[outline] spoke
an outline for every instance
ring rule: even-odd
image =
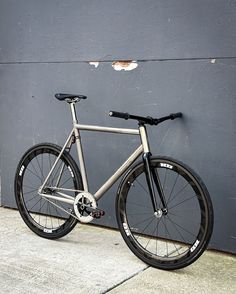
[[[51,171],[52,165],[51,158],[50,154],[51,155],[49,152],[49,160],[50,170],[48,171]],[[52,180],[51,182],[51,187],[52,185]]]
[[[153,220],[154,216],[150,216],[152,217],[147,218],[144,220],[142,220],[142,221],[132,225],[132,227],[134,227],[140,224],[148,221],[148,220],[152,218]]]
[[[49,213],[51,217],[51,226],[53,230],[52,216],[50,206],[49,204]]]
[[[141,215],[150,214],[150,212],[144,212],[142,213],[129,213],[129,216],[137,215]]]
[[[59,210],[58,212],[57,206],[53,206],[56,211],[58,215],[61,215],[59,216],[63,219],[62,215],[61,214]],[[59,217],[58,219],[58,226],[59,224]]]
[[[63,206],[66,204],[63,202],[60,203],[62,210],[64,209],[65,211],[69,210],[69,209],[68,205],[67,207]],[[60,207],[58,204],[57,206],[60,208]],[[67,212],[69,215],[71,214]],[[57,199],[56,201],[58,201]]]
[[[36,220],[34,219],[38,216],[36,215],[38,214],[34,213],[35,214],[30,216],[32,217],[35,222]],[[35,216],[34,217],[34,215],[35,215]]]
[[[42,179],[36,174],[33,172],[27,167],[27,171],[30,171],[33,175],[39,179],[42,184]]]
[[[157,245],[158,233],[158,229],[161,219],[158,220],[157,218],[156,234],[156,256],[157,254]]]
[[[151,220],[141,232],[140,235],[135,239],[139,240],[138,239],[141,235],[141,233],[142,235],[144,231],[148,228],[155,218],[152,218]]]
[[[74,218],[78,219],[78,218],[67,211],[55,203],[47,199],[47,201],[53,205],[58,207],[59,209],[63,211],[70,216],[74,217]]]
[[[42,207],[43,207],[41,203],[42,202],[42,198],[40,199],[40,203],[39,216],[39,223],[40,225],[40,221],[41,211]]]
[[[145,249],[146,249],[151,240],[152,239],[154,238],[149,238],[149,239],[145,247]],[[151,235],[152,237],[155,231],[156,231],[156,227],[155,227]]]
[[[53,205],[53,206],[56,210],[58,214],[59,214],[61,219],[63,219],[66,217],[63,217],[61,213],[56,209],[58,208],[63,211],[67,214],[70,215],[70,214],[65,208],[61,202],[60,205],[62,206],[60,206],[56,203],[48,199],[45,199],[44,205],[45,203],[49,204],[48,203]],[[53,200],[56,201],[57,203],[57,200]]]
[[[133,202],[128,201],[125,203],[129,204],[141,207],[151,209],[153,208],[145,206],[144,205],[135,203]]]
[[[178,195],[189,185],[191,184],[188,182],[187,183],[181,190],[179,190],[171,200],[171,201],[168,202],[168,204],[172,202],[176,197]]]
[[[26,187],[26,188],[38,190],[34,188],[36,187],[25,185],[26,184],[22,185],[22,187]]]
[[[169,208],[169,210],[174,208],[175,207],[176,207],[184,203],[185,202],[190,200],[196,197],[196,195],[195,195],[191,197],[186,199],[175,205]]]
[[[181,215],[170,212],[168,212],[168,215],[173,215],[175,217],[184,219],[182,218],[187,214]],[[200,222],[193,221],[195,220],[193,219],[192,217],[188,219],[188,223],[196,224],[200,225]],[[187,208],[186,211],[189,211]],[[193,215],[191,212],[191,216]]]
[[[24,194],[28,194],[36,191],[39,189],[35,189],[30,191],[24,192]]]
[[[53,207],[57,215],[58,228],[59,227],[60,227],[59,219],[60,221],[58,210],[57,212],[57,207],[54,205],[52,205],[52,209]]]
[[[189,212],[190,212],[192,216],[192,212],[190,211],[196,211],[196,208],[189,208],[185,207],[187,208],[182,208],[181,210],[175,209],[174,211],[178,213],[181,213],[186,212],[184,213]],[[171,214],[173,214],[172,211]]]
[[[135,179],[140,186],[140,188],[141,186],[143,190],[149,195],[148,191],[144,188],[143,184],[140,183],[137,179],[138,178]]]
[[[47,222],[48,208],[49,202],[47,202],[46,215],[46,221],[45,226],[47,229]]]
[[[62,176],[63,173],[66,165],[64,162],[61,168],[56,182],[56,186],[59,186]]]
[[[187,233],[195,237],[197,237],[192,233],[188,231],[190,230],[188,230],[182,226],[173,221],[172,220],[173,223]]]
[[[72,177],[71,176],[61,184],[57,187],[60,188],[64,186],[66,182],[67,183]]]
[[[64,163],[63,161],[60,165],[59,161],[58,164],[57,162],[58,166],[56,172],[55,172],[53,177],[51,181],[51,182],[53,186],[53,183],[55,179],[56,175],[57,177],[58,172],[62,167],[64,164]]]
[[[47,201],[44,201],[43,205],[41,205],[42,200],[42,197],[40,200],[40,204],[41,206],[39,212],[41,214],[42,214],[41,211]]]
[[[38,172],[35,167],[33,163],[33,160],[31,160],[30,163],[32,166],[36,174],[38,174]]]
[[[169,236],[171,241],[173,241],[170,234],[168,229],[167,228],[166,224],[163,222],[164,225],[167,233],[166,237],[168,234]],[[168,254],[168,244],[166,241],[167,249],[167,256],[166,254],[167,257],[171,255],[172,253],[173,255],[173,251],[170,252],[170,254]],[[178,251],[177,252],[179,253],[178,249],[175,244],[175,243],[172,242],[172,243],[174,246],[176,250],[174,252]]]
[[[52,167],[51,158],[50,154],[51,156],[51,154],[49,152],[49,159],[50,171]]]
[[[42,160],[41,158],[42,164],[42,176],[44,180],[43,167],[43,152],[41,155]]]
[[[40,199],[28,210],[32,210],[39,202],[41,198]]]
[[[27,188],[33,189],[40,186],[40,184],[35,184],[35,181],[32,183],[33,182],[31,181],[36,179],[38,182],[38,179],[34,177],[32,177],[30,173],[25,173],[24,176],[22,188],[26,187]],[[29,178],[30,175],[30,180]],[[41,183],[41,178],[40,181]]]
[[[167,170],[168,170],[166,167],[165,172],[164,180],[163,187],[163,193],[165,189],[166,179]]]
[[[25,203],[27,203],[32,200],[36,198],[37,196],[38,198],[38,195],[34,195],[31,199],[26,200]]]
[[[161,220],[165,228],[165,239],[167,239],[167,236],[166,227],[164,223],[163,218],[161,218]],[[167,255],[165,256],[168,256],[168,246],[167,242],[165,242],[166,246]]]
[[[178,229],[177,230],[176,223],[174,222],[167,216],[168,220],[170,221],[172,225],[179,234],[182,239],[184,242],[185,243],[187,243],[185,239]]]
[[[43,175],[42,170],[39,164],[39,162],[37,156],[35,157],[40,170],[40,172],[42,176],[41,181],[41,185],[43,182]]]
[[[179,175],[178,173],[175,179],[174,185],[173,186],[169,197],[167,201],[167,205],[168,204],[171,198],[173,191],[178,179]]]

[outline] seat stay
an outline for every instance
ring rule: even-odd
[[[73,128],[69,135],[64,145],[61,150],[61,151],[55,161],[43,183],[39,190],[39,194],[40,192],[41,194],[48,180],[56,166],[62,155],[68,145],[68,144],[70,141],[74,133],[74,129]]]

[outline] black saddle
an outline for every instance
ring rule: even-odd
[[[54,95],[56,96],[55,97],[60,101],[65,101],[69,103],[74,102],[76,102],[80,100],[81,99],[86,99],[87,97],[87,96],[75,94],[68,94],[58,93]]]

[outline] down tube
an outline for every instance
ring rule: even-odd
[[[98,200],[102,197],[107,190],[116,182],[119,178],[133,163],[143,152],[143,147],[141,144],[130,156],[115,173],[110,177],[94,195],[95,199]]]

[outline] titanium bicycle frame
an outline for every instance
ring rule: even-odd
[[[80,130],[103,132],[122,134],[135,135],[139,135],[141,139],[141,144],[115,172],[96,192],[94,195],[96,201],[100,199],[104,194],[128,169],[141,154],[143,154],[143,160],[145,164],[146,170],[146,174],[148,186],[153,204],[154,212],[158,211],[157,210],[157,205],[155,200],[155,196],[153,185],[151,178],[151,174],[149,166],[149,158],[151,154],[150,152],[147,134],[145,126],[143,124],[139,124],[138,130],[136,129],[119,128],[98,126],[91,125],[79,124],[77,119],[75,107],[75,102],[71,102],[70,105],[73,123],[73,128],[68,137],[59,155],[55,161],[44,182],[39,190],[39,194],[45,198],[52,199],[72,204],[74,203],[74,197],[61,192],[59,191],[89,192],[88,182],[87,177],[85,163],[83,153],[82,144],[80,134]],[[49,187],[55,190],[60,197],[49,194],[43,192],[47,182],[57,164],[65,149],[70,148],[73,143],[74,139],[76,144],[82,180],[84,191],[63,188],[53,187]],[[156,174],[152,172],[153,177],[156,185],[158,184],[159,177],[154,175]],[[57,183],[58,186],[64,166],[62,166]],[[160,194],[159,188],[158,190],[159,194]]]

